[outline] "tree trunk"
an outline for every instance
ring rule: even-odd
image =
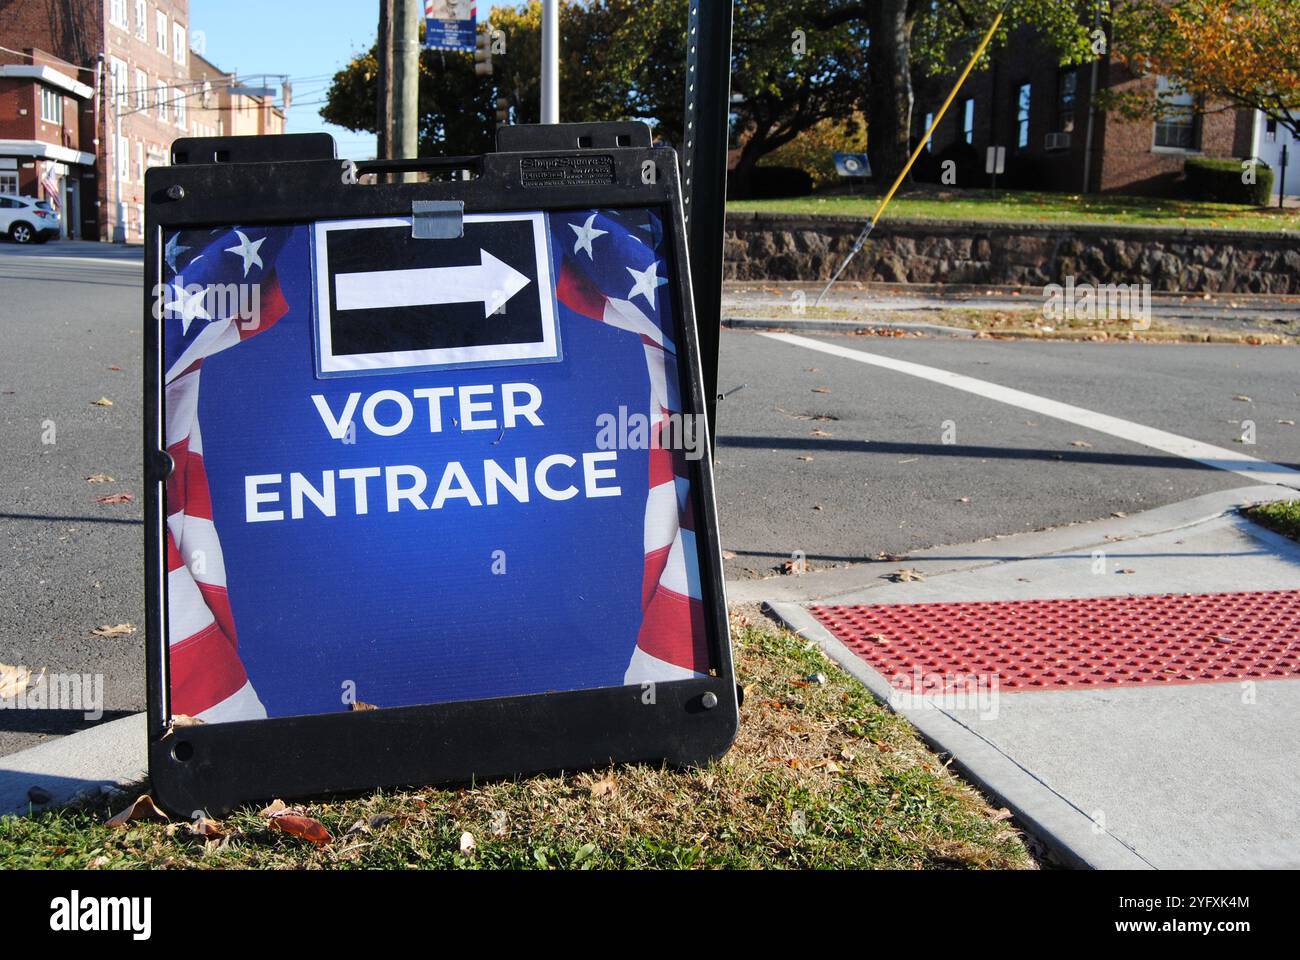
[[[767,145],[766,138],[755,135],[748,139],[743,145],[735,167],[728,174],[728,195],[737,199],[748,198],[752,192],[753,172],[759,159],[771,150]]]
[[[908,15],[908,0],[879,0],[870,7],[869,18],[870,40],[870,78],[868,132],[868,151],[874,179],[881,192],[889,187],[908,159],[913,99],[910,71],[910,44],[913,21]]]

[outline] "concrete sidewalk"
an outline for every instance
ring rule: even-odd
[[[728,593],[732,602],[763,598],[789,626],[808,637],[916,725],[937,748],[1071,864],[1100,868],[1233,868],[1300,867],[1300,671],[1294,667],[1300,623],[1280,622],[1277,649],[1286,669],[1208,682],[1030,689],[1002,686],[980,701],[947,695],[902,696],[877,666],[896,679],[901,650],[896,637],[871,634],[882,646],[874,651],[844,630],[825,627],[830,610],[884,613],[905,619],[962,602],[1011,601],[997,608],[1018,611],[1045,599],[1239,593],[1269,606],[1275,591],[1300,590],[1300,545],[1256,526],[1237,513],[1238,505],[1295,496],[1293,492],[1266,486],[1226,491],[1138,515],[916,554],[906,560],[735,585]],[[1088,662],[1091,642],[1114,623],[1083,621],[1064,629],[1072,661]],[[1147,657],[1176,657],[1163,635],[1144,650]],[[1013,649],[1017,639],[1010,630],[984,646]],[[926,578],[893,582],[884,577],[904,567]],[[1248,638],[1222,637],[1216,651]],[[1157,624],[1155,634],[1175,629],[1168,624]]]
[[[141,780],[147,775],[145,715],[140,712],[0,758],[0,816],[53,808],[104,788],[124,787]],[[49,800],[42,805],[32,802],[33,788],[49,795]]]

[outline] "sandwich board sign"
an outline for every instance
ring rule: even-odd
[[[456,163],[478,174],[470,180],[366,184],[326,139],[252,138],[177,141],[172,166],[149,170],[146,295],[146,500],[150,769],[159,801],[175,811],[224,811],[243,801],[410,783],[448,782],[624,761],[702,762],[727,750],[738,721],[675,157],[637,124],[569,124],[511,131],[511,149],[475,158],[412,162],[435,171]],[[229,163],[189,162],[219,152]]]

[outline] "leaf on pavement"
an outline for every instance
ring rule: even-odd
[[[114,482],[114,477],[101,473],[97,473],[85,478],[87,482],[94,484],[98,484]]]
[[[106,822],[106,826],[113,828],[119,828],[126,827],[129,822],[137,820],[154,820],[166,823],[171,822],[166,814],[157,807],[149,794],[142,794],[130,806],[112,817]]]
[[[31,684],[32,676],[30,668],[22,666],[17,666],[0,663],[0,699],[6,700],[11,699],[26,691]]]
[[[1071,446],[1086,448],[1093,446],[1090,442],[1083,440],[1071,440]]]
[[[819,387],[815,388],[812,388],[812,392],[822,394],[828,394],[832,392],[830,388],[824,387]]]
[[[323,824],[313,818],[288,812],[273,814],[269,819],[268,825],[271,829],[280,831],[305,840],[318,847],[323,847],[329,844],[332,838]]]
[[[127,622],[114,625],[104,625],[91,631],[94,635],[104,637],[112,637],[132,634],[136,632],[136,626]]]
[[[135,497],[131,494],[126,492],[95,497],[95,501],[100,504],[122,504],[134,502]]]
[[[91,405],[108,407],[113,405],[113,401],[106,397],[102,397],[97,400],[91,401]]]
[[[815,428],[811,431],[813,436],[824,437],[829,437],[833,436],[833,434],[820,428]]]
[[[924,575],[912,568],[905,568],[888,575],[888,579],[894,582],[900,582],[923,581],[926,579]]]
[[[1251,397],[1244,395],[1235,395],[1232,399],[1236,401],[1249,402],[1253,402]]]

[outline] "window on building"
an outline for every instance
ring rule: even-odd
[[[184,25],[177,23],[173,23],[173,58],[176,63],[183,65],[186,63],[188,45],[186,29]]]
[[[186,120],[186,97],[188,92],[178,87],[174,102],[174,112],[176,125],[184,130]]]
[[[167,121],[169,116],[168,101],[168,89],[164,86],[158,86],[157,93],[158,119],[165,122]]]
[[[156,23],[156,29],[155,42],[158,50],[166,55],[168,48],[168,17],[163,11],[157,11],[155,15]]]
[[[0,172],[0,194],[4,194],[17,195],[19,190],[18,183],[18,175],[14,173]]]
[[[127,0],[110,0],[109,7],[109,19],[110,23],[124,30],[129,28],[127,17]]]
[[[134,19],[135,35],[137,39],[147,42],[147,0],[135,0],[135,14]]]
[[[126,62],[116,57],[110,57],[109,68],[111,87],[111,92],[116,102],[118,111],[128,109],[129,103],[128,78],[128,68]]]
[[[1268,143],[1276,142],[1277,138],[1278,123],[1276,119],[1270,117],[1266,119],[1264,131],[1264,138]]]
[[[1019,86],[1017,105],[1017,148],[1027,148],[1029,141],[1029,125],[1031,94],[1031,83],[1024,83]]]
[[[135,106],[137,110],[147,110],[148,106],[148,78],[145,71],[137,68],[135,71]]]
[[[1157,77],[1157,96],[1163,112],[1154,125],[1154,147],[1159,148],[1189,150],[1195,149],[1197,137],[1197,127],[1194,95],[1175,86],[1164,77]]]
[[[974,132],[975,102],[973,98],[969,98],[964,101],[963,128],[963,138],[966,143],[973,144]]]
[[[934,117],[933,112],[927,112],[925,116],[924,127],[922,133],[922,137],[928,131],[933,123]],[[926,142],[926,150],[931,151],[933,144],[933,138],[932,138]]]
[[[1057,111],[1057,132],[1073,132],[1075,121],[1075,113],[1078,75],[1076,70],[1072,68],[1062,70],[1058,76]]]
[[[42,86],[40,94],[41,117],[42,121],[59,124],[63,124],[63,96],[57,91]]]
[[[118,139],[118,147],[115,153],[115,172],[119,181],[129,180],[130,147],[128,138],[123,136]]]

